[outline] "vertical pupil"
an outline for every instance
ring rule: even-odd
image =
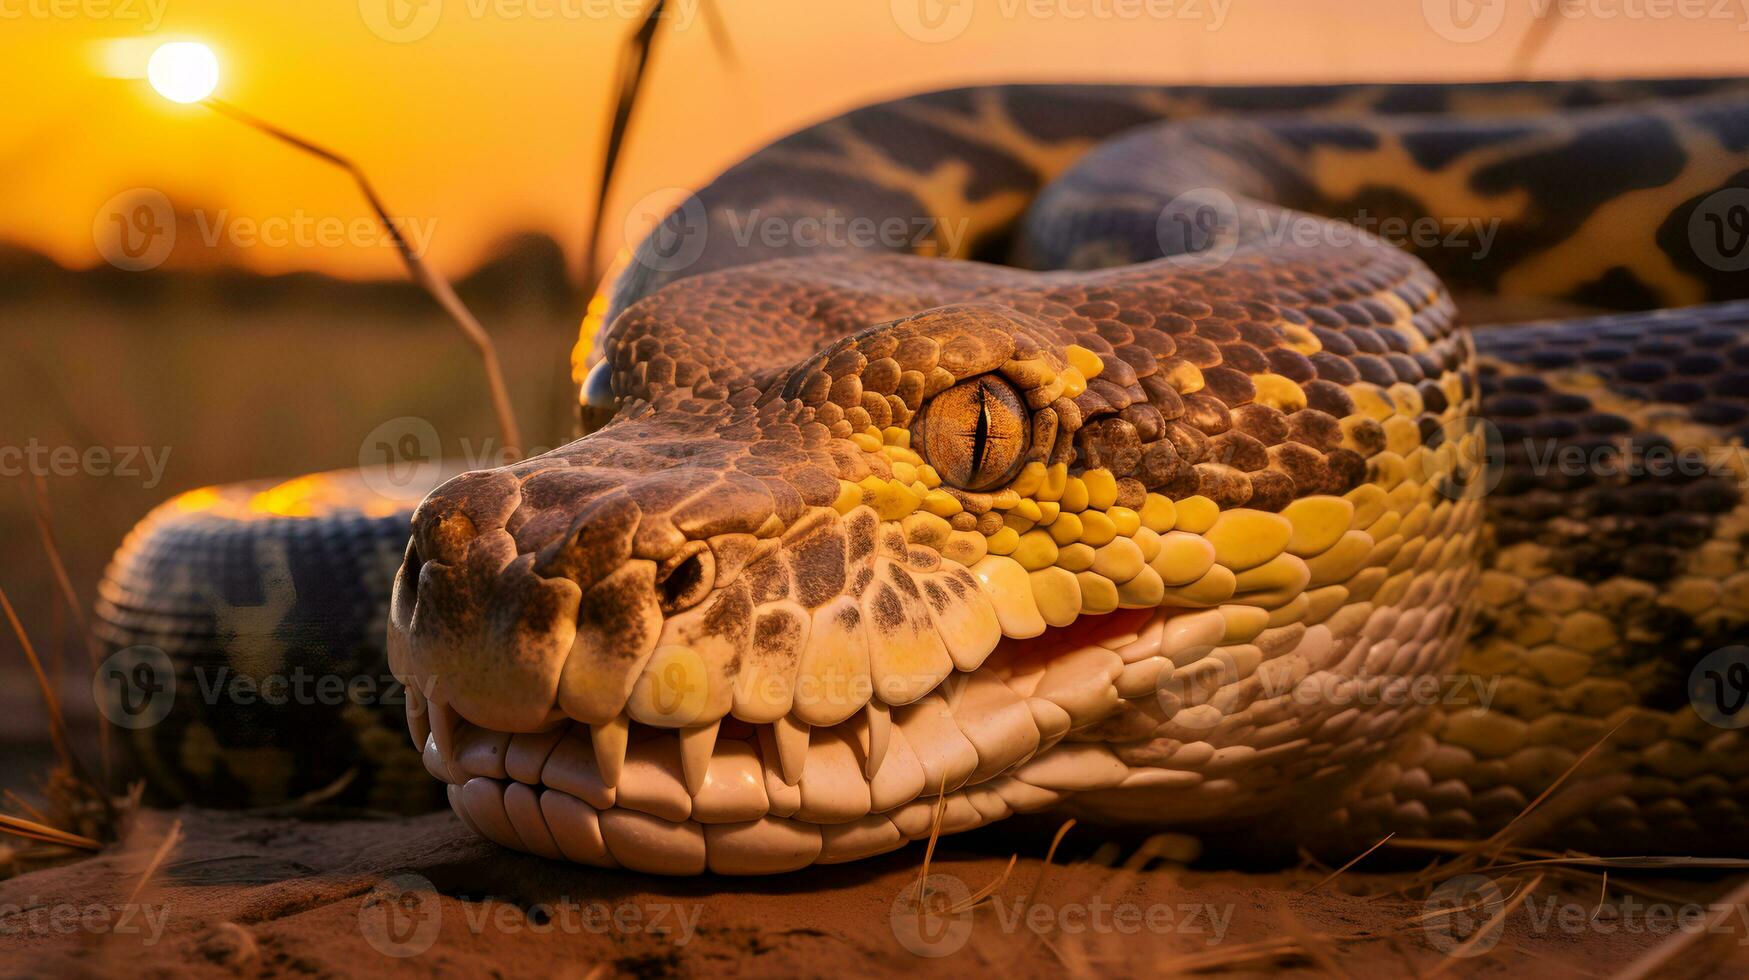
[[[971,459],[971,473],[974,480],[982,470],[984,458],[988,446],[990,422],[989,411],[989,391],[985,385],[978,384],[978,406],[977,419],[973,435]]]

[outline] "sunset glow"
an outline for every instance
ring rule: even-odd
[[[399,30],[375,14],[396,8],[390,0],[314,0],[290,5],[183,0],[126,5],[139,19],[6,19],[0,54],[18,79],[33,79],[31,96],[7,105],[0,128],[0,162],[12,194],[0,214],[0,236],[78,267],[102,262],[91,237],[92,215],[118,192],[140,186],[160,189],[180,211],[260,223],[368,218],[354,188],[324,165],[211,114],[181,111],[137,79],[155,45],[201,41],[219,55],[224,99],[350,155],[366,167],[401,214],[436,223],[428,259],[448,274],[465,274],[504,236],[525,229],[551,234],[575,257],[586,226],[620,44],[637,26],[617,5],[572,5],[578,17],[536,18],[512,4],[449,4],[399,5],[419,14]],[[599,255],[615,255],[628,207],[661,188],[692,187],[770,139],[859,103],[915,91],[1006,78],[1225,83],[1257,81],[1503,77],[1533,16],[1531,4],[1510,4],[1495,35],[1454,43],[1430,28],[1421,3],[1287,0],[1184,5],[1206,19],[1082,19],[1022,16],[1028,5],[962,3],[977,14],[951,42],[918,39],[916,25],[895,15],[919,4],[827,4],[774,0],[754,12],[721,4],[734,62],[716,55],[703,15],[675,19],[658,50],[645,99],[633,123]],[[1727,72],[1741,67],[1743,34],[1706,21],[1581,18],[1563,26],[1533,67],[1539,77]],[[371,240],[196,251],[187,255],[270,273],[317,270],[355,279],[399,276],[395,251]]]
[[[168,100],[185,104],[196,103],[210,96],[217,86],[219,69],[216,57],[210,48],[198,42],[169,42],[157,48],[148,62],[147,77],[154,90]]]

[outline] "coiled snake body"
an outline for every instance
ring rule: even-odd
[[[1699,712],[1695,677],[1725,678],[1749,616],[1741,447],[1749,395],[1749,282],[1732,260],[1729,217],[1749,193],[1749,103],[1734,80],[1262,89],[1030,86],[963,89],[874,106],[807,128],[738,164],[672,212],[617,280],[605,325],[576,356],[586,436],[552,453],[444,482],[410,519],[365,520],[344,477],[172,501],[139,528],[111,566],[101,611],[110,643],[167,646],[179,668],[213,656],[257,672],[342,647],[367,670],[380,623],[415,745],[463,821],[497,842],[558,859],[668,873],[764,873],[876,854],[930,833],[941,795],[946,833],[1049,806],[1111,820],[1229,831],[1335,851],[1399,834],[1466,837],[1497,832],[1558,781],[1534,833],[1565,847],[1734,851],[1749,843],[1749,755],[1728,711]],[[156,769],[190,795],[249,800],[315,791],[350,766],[364,772],[342,798],[385,805],[407,798],[407,760],[384,744],[383,711],[340,710],[359,752],[304,748],[290,720],[181,700],[166,723],[136,735]],[[302,587],[337,575],[288,558],[295,628],[219,629],[210,599],[254,609],[275,592],[257,572],[261,543],[291,538],[355,556],[351,611]],[[1523,314],[1554,303],[1655,312],[1460,329],[1460,308]],[[255,516],[262,492],[295,498],[297,513]],[[404,555],[387,608],[385,545]]]

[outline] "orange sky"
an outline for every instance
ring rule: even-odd
[[[219,96],[358,159],[394,209],[430,238],[428,257],[449,274],[468,269],[497,236],[525,227],[548,231],[575,255],[581,243],[616,48],[641,0],[0,0],[0,236],[44,250],[71,266],[100,262],[93,231],[114,195],[140,186],[162,192],[178,209],[196,211],[201,248],[265,272],[314,269],[350,276],[398,275],[392,251],[361,222],[365,206],[343,174],[203,109],[166,104],[137,79],[113,78],[163,40],[198,39],[213,45],[223,65]],[[696,184],[773,136],[843,107],[885,96],[970,81],[1054,79],[1192,81],[1502,77],[1518,39],[1546,0],[719,0],[738,60],[730,67],[715,56],[695,0],[680,0],[678,30],[665,41],[630,140],[614,216],[648,193]],[[1565,0],[1572,12],[1533,69],[1537,75],[1749,73],[1749,0]],[[608,255],[622,233],[615,217],[605,240]]]

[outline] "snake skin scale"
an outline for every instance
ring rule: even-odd
[[[345,641],[364,670],[385,662],[406,688],[406,722],[424,764],[468,826],[506,846],[568,861],[670,874],[775,872],[861,858],[925,837],[1048,807],[1100,820],[1232,833],[1338,853],[1396,834],[1468,838],[1497,832],[1592,750],[1579,774],[1537,816],[1536,833],[1562,847],[1733,852],[1749,844],[1749,745],[1689,707],[1695,664],[1749,635],[1743,443],[1749,404],[1749,282],[1696,258],[1690,229],[1709,194],[1749,186],[1749,102],[1729,80],[1271,89],[1015,86],[938,93],[865,108],[808,128],[753,155],[685,201],[640,247],[574,354],[585,436],[548,454],[443,482],[411,513],[411,539],[360,517],[371,496],[330,475],[302,517],[255,518],[252,504],[180,499],[155,512],[117,553],[100,610],[109,643],[172,643],[178,670],[204,656],[242,665],[195,596],[222,578],[225,601],[270,604],[270,543],[347,537],[352,552],[405,549],[386,610],[380,579],[361,574]],[[181,718],[142,739],[164,785],[255,798],[323,785],[346,766],[368,773],[346,800],[405,785],[391,756],[290,750],[289,716],[229,720],[226,705],[177,705]],[[1660,311],[1465,328],[1447,287],[1510,302]],[[1455,256],[1448,239],[1393,244],[1362,230],[1459,215],[1490,231],[1488,246]],[[746,232],[764,222],[903,228],[903,240],[804,242]],[[290,615],[249,635],[273,657],[332,648]],[[312,556],[283,576],[319,621],[326,602],[302,581],[344,582]],[[1705,459],[1702,469],[1598,463]],[[386,651],[355,642],[386,621]]]

